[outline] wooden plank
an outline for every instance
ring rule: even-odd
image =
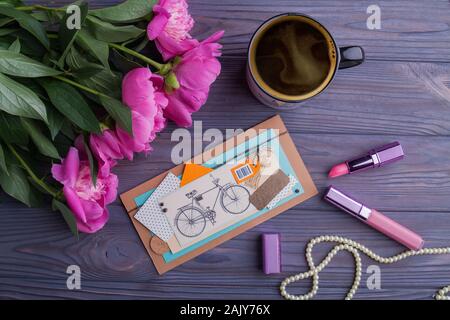
[[[375,2],[381,9],[382,26],[380,30],[367,30],[366,21],[369,16],[366,12],[368,6],[374,4],[373,1],[320,0],[298,1],[275,1],[269,0],[247,1],[231,0],[215,1],[189,0],[190,11],[195,18],[196,24],[193,34],[203,39],[214,31],[225,28],[226,32],[224,39],[224,55],[229,56],[240,56],[246,52],[249,40],[255,29],[266,19],[277,14],[289,12],[298,12],[310,15],[324,24],[333,34],[341,45],[360,45],[364,47],[368,59],[373,59],[387,61],[397,60],[406,61],[429,61],[450,62],[450,17],[448,13],[450,9],[450,3],[445,0],[430,0],[426,1],[416,0],[405,2],[400,0],[392,1],[387,0]],[[103,0],[90,4],[91,8],[106,6],[121,2],[117,0]],[[70,0],[54,1],[54,5],[62,5],[74,2]],[[43,3],[38,0],[32,0],[27,3]]]
[[[35,219],[37,223],[22,227],[22,232],[34,235],[31,239],[23,236],[17,237],[20,226],[16,227],[16,235],[11,242],[8,234],[1,239],[3,243],[9,243],[10,250],[0,263],[2,273],[0,291],[1,297],[18,298],[48,298],[52,297],[69,298],[199,298],[209,299],[280,298],[277,287],[284,276],[305,270],[306,264],[303,255],[305,243],[312,236],[324,233],[338,233],[360,241],[382,254],[391,254],[402,250],[399,246],[379,234],[356,222],[334,217],[334,213],[307,213],[294,210],[272,220],[207,253],[161,277],[156,274],[131,227],[118,216],[125,216],[119,206],[112,206],[112,219],[106,228],[98,233],[90,236],[83,235],[79,242],[70,237],[68,232],[64,235],[54,229],[63,230],[63,225],[55,226],[55,217]],[[450,256],[416,257],[391,266],[382,266],[382,291],[369,291],[364,284],[367,278],[365,272],[360,297],[383,298],[429,298],[437,288],[445,284],[450,275],[447,267],[450,262]],[[337,256],[321,276],[321,289],[319,298],[341,298],[352,279],[352,260],[347,253]],[[283,274],[266,277],[260,270],[260,232],[276,230],[282,232]],[[82,272],[82,291],[70,291],[65,288],[66,275],[64,271],[68,264],[80,264]],[[325,244],[314,252],[316,260],[322,259],[329,247]],[[438,245],[444,242],[440,236],[447,233],[440,232],[437,239],[433,239],[432,234],[424,236],[431,238],[429,245]],[[304,292],[309,285],[307,281],[299,284]],[[372,261],[363,258],[364,270]],[[440,216],[446,216],[448,226],[448,212]],[[256,289],[259,295],[252,296]],[[417,222],[427,221],[423,218]]]
[[[220,28],[227,30],[225,46],[224,51],[226,55],[240,55],[247,50],[248,42],[254,30],[266,19],[277,14],[289,12],[298,12],[310,15],[324,24],[333,34],[340,45],[361,45],[365,49],[368,59],[414,61],[449,61],[450,38],[449,15],[450,4],[446,1],[408,1],[407,5],[402,1],[377,1],[376,3],[381,9],[381,16],[382,22],[380,30],[367,30],[366,21],[369,16],[366,12],[368,6],[374,3],[369,1],[303,1],[299,2],[285,1],[249,1],[245,2],[233,0],[214,2],[207,1],[191,2],[191,6],[196,17],[203,16],[197,28],[200,35],[207,35],[213,30]]]
[[[314,133],[322,134],[327,133],[394,135],[450,135],[450,64],[367,61],[361,66],[351,69],[342,70],[327,90],[320,95],[310,100],[294,111],[282,113],[290,132]],[[262,106],[250,93],[244,79],[245,58],[222,58],[223,67],[221,76],[214,85],[211,92],[213,97],[201,111],[195,114],[194,120],[202,120],[204,127],[226,128],[230,126],[245,128],[276,113],[275,109]]]

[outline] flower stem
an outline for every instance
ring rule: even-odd
[[[113,43],[109,43],[109,46],[116,49],[129,54],[143,61],[159,70],[163,69],[165,65],[157,62],[135,51],[124,46]]]
[[[108,43],[109,46],[118,50],[129,54],[141,60],[154,67],[163,75],[167,74],[171,69],[172,68],[172,64],[171,63],[167,63],[165,64],[159,63],[148,57],[124,46],[113,43]],[[58,34],[48,33],[47,32],[47,36],[54,39],[58,38]]]
[[[53,76],[53,78],[57,79],[71,85],[76,87],[80,89],[95,95],[97,96],[108,97],[108,96],[98,91],[85,86],[78,83],[62,76]]]
[[[26,170],[28,174],[34,182],[38,185],[49,194],[56,198],[60,197],[60,192],[54,188],[45,183],[43,180],[39,179],[33,171],[26,162],[15,149],[12,145],[8,143],[7,146],[12,153],[17,159],[25,170]]]

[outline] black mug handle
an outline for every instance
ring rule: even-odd
[[[365,54],[363,48],[359,46],[348,46],[346,47],[341,47],[339,48],[340,52],[340,57],[341,57],[339,65],[339,69],[343,69],[353,67],[361,64],[365,59]]]

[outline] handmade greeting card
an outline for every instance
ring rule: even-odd
[[[152,179],[121,195],[122,200],[144,246],[151,257],[159,273],[163,273],[183,263],[249,229],[277,215],[315,195],[317,191],[280,117],[276,116],[235,137],[214,148],[213,152],[208,152],[194,157],[189,163],[199,163],[210,170],[197,167],[190,167],[184,184],[169,193],[162,193],[158,185],[168,186],[166,179],[170,173],[183,181],[183,173],[186,165],[182,164]],[[146,216],[166,217],[166,225],[151,221],[145,221],[143,216],[139,215],[139,220],[135,216],[139,210],[148,200],[152,202],[152,214]],[[168,225],[174,234],[166,243],[155,235],[149,228],[160,231],[165,230]],[[177,181],[173,177],[168,180]]]

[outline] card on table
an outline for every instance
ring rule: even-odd
[[[158,272],[162,274],[185,262],[189,261],[202,253],[215,247],[241,233],[279,214],[317,194],[317,191],[305,166],[280,117],[275,116],[234,137],[204,154],[198,155],[188,162],[193,163],[204,163],[206,167],[216,168],[218,163],[223,164],[222,158],[226,159],[231,151],[239,150],[245,142],[271,131],[276,130],[281,149],[280,167],[289,177],[289,184],[280,193],[287,191],[288,195],[276,204],[272,203],[275,199],[266,206],[272,209],[266,208],[250,215],[246,218],[231,225],[196,243],[191,245],[176,253],[167,252],[163,254],[152,251],[150,244],[153,235],[134,216],[140,206],[144,204],[158,185],[163,181],[169,171],[180,178],[184,168],[184,164],[179,165],[140,185],[121,195],[121,199],[148,253],[151,257]],[[295,193],[288,189],[292,179],[296,179]],[[229,141],[234,140],[234,144]]]
[[[251,203],[251,195],[258,192],[262,187],[255,189],[245,185],[245,176],[253,176],[260,171],[261,166],[251,166],[249,160],[255,157],[259,150],[255,150],[249,155],[243,156],[240,161],[232,161],[201,177],[181,188],[161,198],[160,204],[179,243],[179,247],[169,246],[173,254],[177,252],[191,244],[196,243],[227,227],[244,219],[258,210]],[[287,179],[284,184],[277,190],[273,185],[270,189],[275,194],[261,194],[260,198],[267,204],[288,184],[289,178],[280,170],[276,170]]]

